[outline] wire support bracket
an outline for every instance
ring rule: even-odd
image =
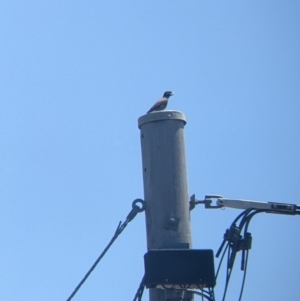
[[[204,204],[206,209],[221,209],[225,207],[221,205],[211,205],[212,203],[212,199],[222,199],[223,197],[219,195],[205,195],[205,199],[200,201],[201,200],[197,200],[195,194],[193,194],[190,198],[190,211],[194,209],[196,205],[200,204]]]
[[[225,198],[220,195],[205,195],[205,199],[201,201],[196,199],[195,194],[190,197],[190,210],[194,209],[196,205],[200,204],[204,204],[206,209],[219,209],[232,208],[244,210],[250,209],[257,210],[263,210],[267,213],[273,213],[291,215],[300,215],[300,205],[286,203],[270,202],[265,202],[249,200],[237,199],[231,199]],[[216,199],[216,205],[211,205],[214,199]]]

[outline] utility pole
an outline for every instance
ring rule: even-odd
[[[145,212],[146,218],[147,244],[148,251],[158,249],[192,249],[191,242],[190,217],[185,153],[184,134],[184,127],[186,123],[185,115],[181,112],[177,111],[160,111],[141,116],[138,121],[138,125],[140,129],[144,190],[144,199],[146,203],[146,208]],[[178,301],[180,300],[189,301],[194,299],[191,293],[186,293],[183,296],[181,291],[167,290],[152,288],[150,290],[150,301]]]

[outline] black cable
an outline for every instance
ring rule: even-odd
[[[262,209],[257,209],[250,213],[246,215],[248,216],[244,216],[244,217],[241,221],[239,227],[242,230],[244,226],[248,224],[248,226],[253,216],[259,213],[266,212],[266,210]],[[249,227],[247,226],[246,226],[247,228]],[[250,210],[252,211],[252,209]]]
[[[215,296],[214,289],[213,288],[209,288],[209,293],[213,301],[215,301]]]
[[[231,227],[229,230],[229,234],[227,238],[230,242],[230,247],[232,251],[231,254],[229,262],[229,268],[232,270],[235,259],[237,252],[241,250],[242,249],[244,253],[245,243],[249,242],[246,238],[250,239],[250,244],[251,246],[251,236],[250,234],[250,238],[248,237],[246,233],[251,220],[253,216],[257,214],[262,212],[266,212],[266,210],[260,209],[251,209],[251,208],[246,210],[235,219],[234,223],[232,223]],[[242,230],[245,226],[244,234],[244,238],[238,234],[242,231]],[[240,217],[241,219],[238,228],[235,223],[237,222]],[[243,256],[242,258],[242,267],[243,265]]]
[[[203,290],[201,290],[201,292],[194,290],[190,289],[168,288],[164,288],[167,290],[175,290],[178,297],[182,299],[182,297],[180,296],[178,291],[183,291],[189,293],[195,294],[201,296],[203,299],[203,297],[209,301],[215,301],[214,297],[214,293],[213,289],[212,292],[207,292]],[[135,301],[134,299],[133,301]]]
[[[76,287],[72,293],[67,300],[68,301],[70,301],[75,295],[80,288],[87,279],[92,272],[109,249],[118,236],[124,229],[126,227],[127,223],[126,224],[124,228],[124,226],[125,222],[122,226],[121,223],[122,222],[120,222],[113,237],[112,238],[109,243],[104,250],[97,259],[89,270],[80,282]]]
[[[225,255],[227,250],[229,246],[229,244],[228,242],[224,250],[220,259],[220,260],[217,271],[215,277],[217,281],[217,279],[218,275],[224,258],[224,254]]]
[[[127,216],[127,217],[124,223],[120,222],[119,223],[114,235],[107,246],[99,256],[92,266],[74,290],[66,301],[70,301],[75,295],[83,284],[87,279],[92,272],[106,253],[117,238],[122,232],[126,227],[131,220],[137,215],[137,213],[141,212],[145,210],[145,203],[143,200],[137,199],[133,201],[132,205],[132,209]],[[135,204],[140,203],[141,203],[143,207],[140,207]]]
[[[259,213],[266,212],[265,210],[256,210],[253,212],[248,216],[245,225],[246,223],[245,227],[244,232],[245,234],[248,230],[249,225],[251,220],[254,216],[255,215]]]
[[[227,255],[227,261],[226,274],[225,287],[224,289],[222,301],[226,300],[225,299],[228,286],[229,281],[228,276],[228,264],[230,256],[229,257],[230,249],[231,248],[228,248]]]
[[[242,300],[242,296],[244,288],[245,281],[246,277],[247,270],[248,260],[249,252],[247,249],[246,254],[245,265],[243,279],[240,293],[239,298],[238,300],[240,301]]]
[[[241,227],[237,227],[236,224],[239,219],[242,218],[240,225],[244,223],[247,218],[248,214],[253,210],[251,209],[246,209],[246,210],[239,214],[232,223],[229,229],[227,229],[224,235],[223,241],[216,254],[216,257],[220,257],[219,256],[226,242],[227,241],[228,241],[233,251],[231,256],[230,261],[229,267],[232,268],[235,258],[236,252],[240,251],[238,250],[239,246],[241,237],[240,238]]]
[[[251,209],[247,209],[243,211],[243,212],[238,215],[232,223],[231,226],[234,226],[241,217],[245,215],[248,215],[249,212],[253,210],[250,208]]]
[[[222,301],[224,301],[225,300],[228,287],[229,283],[232,270],[233,269],[228,267],[230,266],[227,265],[226,274],[226,279],[224,291]],[[230,252],[230,247],[228,250],[227,262],[229,265],[230,257],[231,257]]]
[[[242,250],[242,257],[241,268],[244,273],[240,293],[239,297],[239,301],[241,301],[245,285],[245,283],[249,258],[249,251],[251,247],[252,240],[251,233],[248,233],[248,229],[251,221],[254,216],[259,213],[266,212],[271,212],[264,209],[259,209],[249,208],[244,211],[238,215],[232,223],[230,228],[226,230],[223,241],[217,253],[218,256],[221,253],[222,249],[226,242],[228,242],[225,249],[222,254],[216,275],[216,280],[223,260],[227,249],[227,260],[226,279],[224,291],[222,301],[224,301],[226,297],[227,292],[235,258],[237,252]],[[243,237],[239,234],[243,229]],[[296,210],[296,214],[300,214],[300,212]],[[297,210],[299,210],[300,206],[297,206]],[[240,220],[238,227],[236,224]]]
[[[182,290],[182,294],[180,295],[178,291],[176,291],[177,296],[180,298],[180,301],[184,301],[184,298],[185,290]]]
[[[144,277],[143,277],[138,289],[134,298],[133,301],[141,301],[142,299],[143,292],[145,287],[145,274]]]
[[[249,254],[249,250],[251,247],[251,235],[252,234],[248,233],[248,228],[252,219],[255,215],[259,213],[266,212],[265,210],[259,209],[252,212],[246,217],[244,221],[241,221],[240,227],[243,228],[244,226],[244,243],[247,245],[244,245],[242,263],[241,262],[242,269],[244,272],[239,298],[238,300],[241,301],[244,289],[247,271],[248,262]],[[250,243],[249,241],[250,238]],[[244,258],[245,255],[245,260]]]
[[[208,288],[208,291],[207,291],[203,289],[201,289],[201,293],[208,295],[211,300],[215,301],[214,291],[213,288]]]
[[[210,301],[215,301],[214,298],[210,297],[212,296],[207,296],[207,295],[201,292],[195,291],[193,291],[193,294],[198,295],[205,298],[206,299]]]

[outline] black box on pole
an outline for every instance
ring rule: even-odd
[[[164,249],[162,250],[150,250],[144,255],[145,273],[145,283],[147,288],[195,288],[214,287],[216,283],[214,267],[214,258],[212,250],[175,249]]]

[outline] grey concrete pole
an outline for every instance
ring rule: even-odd
[[[146,208],[145,212],[146,218],[147,244],[148,250],[153,249],[187,249],[191,248],[191,239],[188,190],[187,185],[187,179],[184,138],[184,128],[186,121],[184,114],[178,111],[160,111],[141,116],[138,121],[138,125],[140,129],[144,190],[144,199],[146,202]],[[181,300],[178,295],[180,293],[170,290],[154,289],[150,289],[150,301],[174,301]],[[185,301],[192,300],[191,294],[186,293],[183,299]]]

